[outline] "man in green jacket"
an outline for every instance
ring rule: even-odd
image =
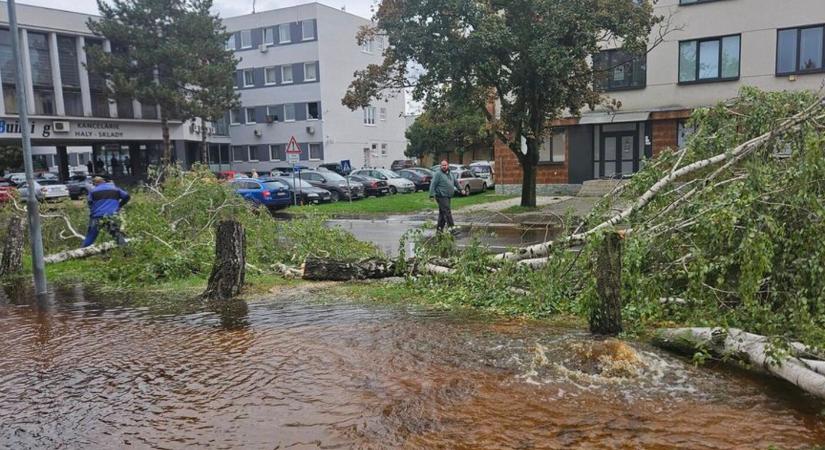
[[[444,229],[445,223],[450,231],[454,226],[450,203],[455,191],[454,182],[451,176],[448,162],[445,160],[440,163],[440,170],[436,171],[431,182],[429,190],[429,198],[435,198],[438,205],[439,211],[439,216],[437,226],[437,231],[441,233]]]

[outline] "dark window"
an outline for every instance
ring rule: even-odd
[[[319,103],[317,102],[312,102],[307,104],[307,118],[310,119],[319,119]]]
[[[121,98],[116,101],[117,107],[118,118],[134,118],[134,114],[133,103],[131,99],[125,98]]]
[[[95,117],[110,117],[108,94],[104,77],[97,73],[89,71],[89,75],[90,93],[92,105],[92,115]],[[102,48],[103,43],[100,40],[86,39],[85,43],[87,48]]]
[[[646,84],[646,55],[636,57],[635,56],[618,49],[603,51],[594,56],[594,67],[596,70],[596,77],[602,90],[608,91],[612,90],[635,89],[644,88]]]
[[[812,26],[778,30],[777,41],[777,52],[776,73],[780,75],[787,74],[817,72],[824,71],[823,62],[825,58],[825,25]]]
[[[156,105],[151,104],[141,103],[141,113],[143,119],[158,119],[157,109]]]
[[[268,146],[264,145],[251,145],[250,148],[250,160],[265,161],[269,161],[269,154],[268,156],[269,151]]]
[[[76,38],[68,36],[57,36],[58,50],[58,54],[60,65],[61,80],[64,100],[65,114],[69,116],[83,116],[82,98],[80,90],[80,84],[79,67],[76,43]]]
[[[41,115],[55,115],[54,102],[54,86],[52,82],[51,64],[48,39],[48,35],[41,33],[35,33],[29,32],[28,37],[29,49],[31,64],[31,73],[33,85],[35,109],[34,113]]]
[[[233,146],[232,149],[233,157],[233,161],[248,161],[248,147],[244,146]]]
[[[16,102],[16,61],[12,56],[11,36],[9,30],[5,29],[0,29],[0,78],[2,78],[2,87],[6,114],[18,114]]]
[[[738,35],[728,36],[698,40],[682,41],[679,47],[679,83],[687,83],[713,81],[735,80],[739,78],[740,66],[740,49],[741,37]]]

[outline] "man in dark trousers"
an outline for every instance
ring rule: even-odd
[[[440,163],[440,170],[436,171],[431,182],[429,192],[429,198],[435,198],[438,205],[439,211],[439,216],[437,226],[437,232],[442,232],[446,224],[449,232],[453,230],[454,223],[451,211],[451,199],[455,192],[454,182],[450,173],[449,163],[445,160]]]
[[[94,187],[88,195],[88,200],[90,211],[90,218],[89,227],[82,247],[87,247],[93,244],[98,236],[100,227],[104,227],[112,236],[120,247],[126,244],[125,237],[120,229],[119,219],[117,215],[121,208],[129,202],[130,196],[127,192],[117,187],[111,182],[107,182],[101,177],[98,176],[93,178]]]

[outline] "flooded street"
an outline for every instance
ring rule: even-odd
[[[687,362],[636,343],[637,357],[624,357],[619,345],[614,362],[605,362],[605,342],[595,342],[580,330],[545,323],[495,319],[466,312],[441,312],[412,307],[370,305],[320,297],[308,291],[252,302],[220,313],[201,311],[176,314],[149,308],[104,307],[95,297],[78,288],[62,290],[38,302],[25,297],[0,297],[0,448],[178,448],[188,446],[223,448],[659,448],[663,449],[800,448],[825,443],[825,418],[818,415],[825,405],[797,393],[791,386],[729,370],[693,367]]]

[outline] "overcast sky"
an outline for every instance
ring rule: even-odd
[[[97,14],[96,0],[17,0],[21,4],[28,4],[93,14]],[[371,6],[376,2],[372,0],[318,0],[317,2],[337,8],[346,7],[346,11],[368,18],[372,17]],[[227,17],[251,13],[253,0],[214,0],[215,8],[222,17]],[[256,10],[261,11],[300,4],[311,3],[311,0],[256,0]]]

